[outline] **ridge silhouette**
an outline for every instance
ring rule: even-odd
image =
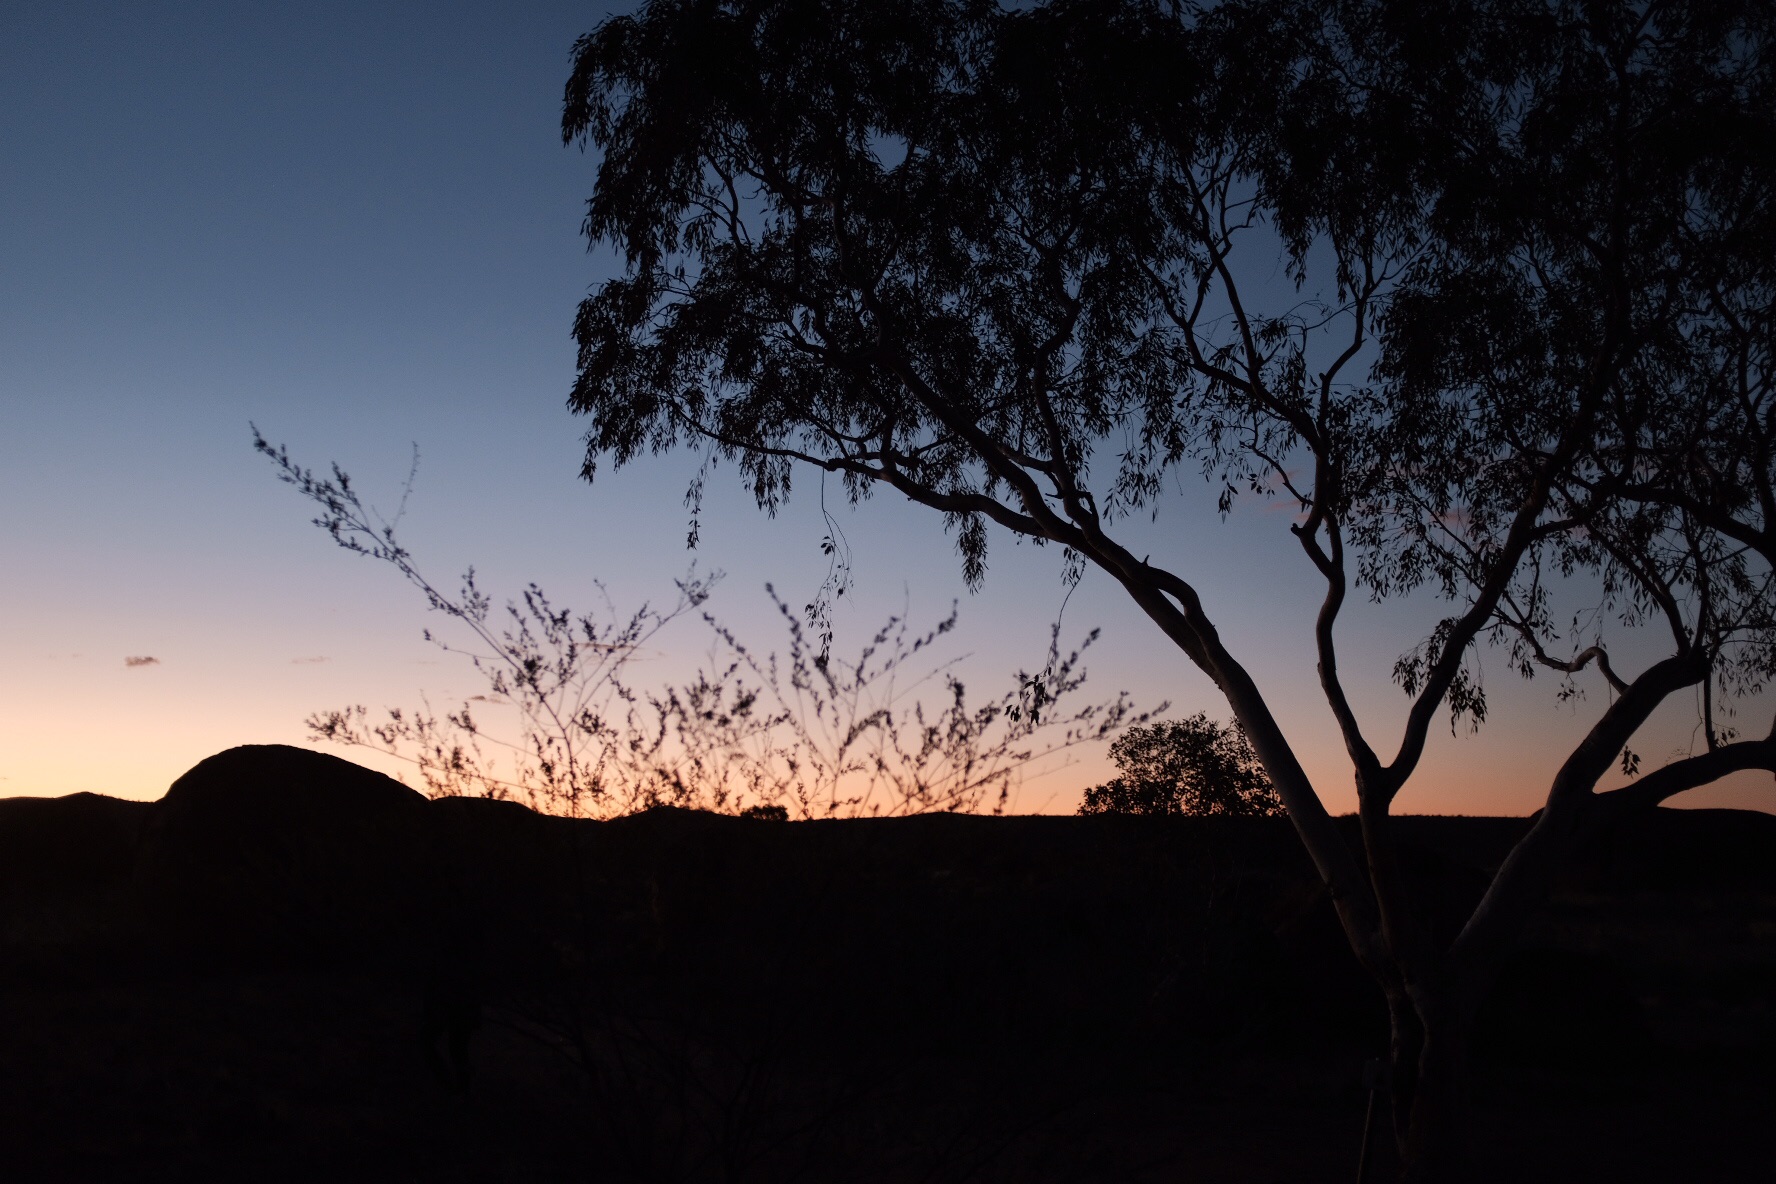
[[[1386,1028],[1285,823],[1266,818],[970,817],[776,824],[670,809],[599,823],[545,817],[506,802],[423,798],[383,776],[308,750],[254,745],[204,760],[154,804],[85,796],[0,801],[0,1004],[13,1019],[0,1034],[0,1136],[21,1177],[260,1174],[466,1178],[521,1161],[539,1178],[714,1179],[727,1172],[889,1180],[974,1164],[983,1180],[1159,1179],[1186,1168],[1217,1179],[1349,1179],[1367,1102],[1360,1072]],[[1756,985],[1776,977],[1776,951],[1756,936],[1776,895],[1776,818],[1697,810],[1600,837],[1483,1013],[1482,1113],[1516,1179],[1570,1179],[1612,1112],[1634,1127],[1613,1134],[1612,1179],[1654,1179],[1680,1165],[1733,1180],[1771,1095],[1758,1066],[1776,1037],[1776,1010]],[[1434,927],[1455,923],[1528,819],[1401,818],[1398,823]]]

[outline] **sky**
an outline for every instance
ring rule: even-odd
[[[95,792],[151,800],[201,758],[240,743],[316,744],[302,722],[322,708],[443,704],[481,689],[472,670],[424,641],[421,630],[446,626],[391,569],[335,548],[251,444],[251,423],[308,467],[339,462],[379,507],[398,505],[415,448],[421,459],[400,529],[423,569],[444,583],[472,563],[497,599],[536,580],[567,604],[587,604],[599,580],[622,609],[668,598],[690,560],[726,574],[709,608],[757,650],[781,644],[765,584],[799,605],[826,574],[818,479],[808,474],[777,518],[756,511],[731,468],[712,477],[699,548],[687,555],[684,489],[697,458],[671,455],[580,482],[582,424],[565,408],[575,360],[569,331],[576,302],[612,270],[578,235],[596,161],[559,141],[559,104],[572,44],[608,11],[595,3],[92,4],[11,0],[0,24],[0,546],[5,556],[0,636],[0,796]],[[990,697],[1041,660],[1057,613],[1068,643],[1099,627],[1085,695],[1227,716],[1213,690],[1105,578],[1091,572],[1068,599],[1057,553],[994,536],[985,587],[969,595],[950,540],[933,514],[885,495],[850,509],[836,495],[826,500],[853,551],[856,588],[837,613],[838,650],[855,649],[890,612],[933,623],[961,601],[953,657],[969,686]],[[1154,520],[1126,523],[1128,544],[1195,580],[1229,647],[1253,669],[1331,809],[1353,808],[1348,767],[1315,684],[1311,644],[1315,591],[1282,509],[1244,503],[1222,522],[1210,487],[1182,477]],[[1482,659],[1493,715],[1477,736],[1438,725],[1421,770],[1396,807],[1414,813],[1526,814],[1538,806],[1554,768],[1605,703],[1602,686],[1563,704],[1550,677],[1523,684],[1494,654]],[[1440,612],[1424,600],[1348,609],[1339,631],[1357,708],[1385,751],[1396,742],[1406,703],[1387,675]],[[1113,773],[1100,745],[1033,770],[1012,801],[1014,811],[1073,811],[1084,788]],[[707,650],[708,634],[692,619],[663,634],[640,673],[663,682],[683,678]],[[1636,743],[1651,768],[1696,743],[1688,702],[1669,705]],[[1686,796],[1686,805],[1776,806],[1768,776],[1747,776]],[[391,762],[353,749],[339,754],[397,773]]]

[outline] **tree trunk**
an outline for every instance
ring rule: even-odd
[[[1401,1164],[1400,1180],[1406,1184],[1442,1184],[1469,1179],[1470,1156],[1466,1082],[1468,1025],[1464,1017],[1433,996],[1414,991],[1415,998],[1401,995],[1391,1001],[1394,1128]]]

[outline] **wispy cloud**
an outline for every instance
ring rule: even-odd
[[[329,662],[330,658],[326,656],[315,656],[311,657],[299,657],[291,660],[292,664],[319,664]]]
[[[131,668],[142,667],[161,664],[157,657],[149,656],[129,656],[124,659],[126,667]]]

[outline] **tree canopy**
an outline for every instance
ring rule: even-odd
[[[1080,811],[1085,814],[1204,815],[1268,816],[1282,813],[1281,803],[1238,724],[1222,725],[1200,712],[1184,719],[1132,726],[1110,745],[1110,755],[1121,775],[1086,791]]]
[[[1776,13],[1763,4],[1478,0],[1434,8],[1385,0],[1255,0],[1200,7],[1151,0],[1067,0],[1010,9],[977,0],[834,4],[811,0],[656,0],[578,42],[562,130],[600,153],[584,231],[627,263],[580,305],[574,406],[589,422],[585,470],[683,446],[737,463],[761,507],[780,504],[800,467],[840,476],[854,499],[884,485],[941,514],[971,584],[985,578],[991,527],[1063,548],[1069,574],[1093,564],[1220,688],[1328,887],[1354,948],[1390,999],[1402,1141],[1415,1165],[1435,1161],[1449,1123],[1461,1030],[1555,870],[1588,828],[1742,768],[1776,769],[1776,739],[1734,731],[1721,701],[1760,690],[1776,667],[1773,348],[1776,344]],[[1608,698],[1550,781],[1546,806],[1454,943],[1437,947],[1420,921],[1386,821],[1440,711],[1483,721],[1476,646],[1500,642],[1519,671],[1599,680]],[[1207,475],[1225,514],[1247,490],[1294,503],[1293,541],[1324,598],[1308,652],[1348,753],[1360,801],[1362,849],[1344,843],[1272,711],[1191,581],[1204,555],[1136,555],[1117,535],[1129,514],[1150,511],[1179,470]],[[1448,601],[1448,616],[1394,668],[1408,708],[1391,740],[1358,722],[1339,667],[1335,625],[1352,589],[1382,600],[1426,588]],[[1596,788],[1659,704],[1699,689],[1704,748],[1608,793]],[[1617,642],[1640,624],[1665,652],[1631,670]]]

